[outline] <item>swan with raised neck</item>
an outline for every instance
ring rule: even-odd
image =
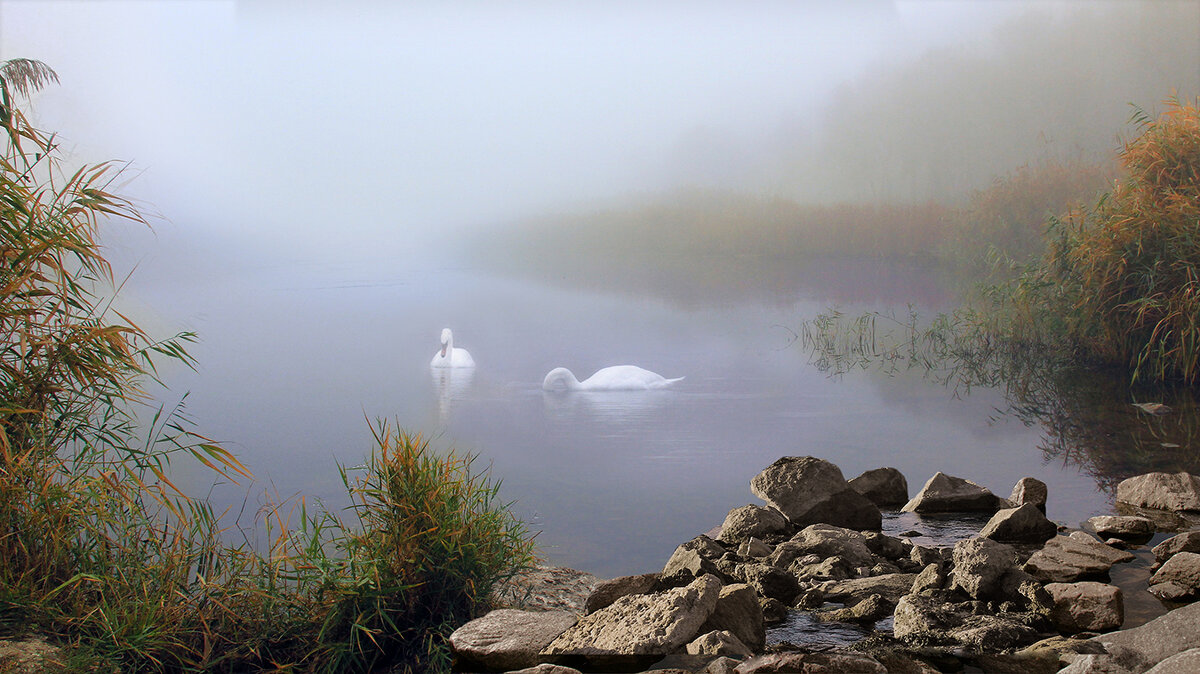
[[[474,367],[475,363],[471,355],[466,349],[454,347],[452,331],[448,328],[443,328],[441,335],[441,348],[432,358],[430,366],[435,368],[442,367]]]

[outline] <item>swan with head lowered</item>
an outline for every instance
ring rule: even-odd
[[[471,368],[475,367],[475,363],[471,355],[466,349],[453,347],[453,335],[449,328],[443,328],[441,335],[441,348],[433,357],[430,366],[434,368]]]
[[[632,365],[620,365],[603,368],[581,382],[574,375],[570,370],[564,367],[555,368],[548,373],[543,383],[543,389],[549,391],[564,389],[570,391],[578,390],[589,391],[640,390],[662,389],[685,377],[667,379],[654,372]]]

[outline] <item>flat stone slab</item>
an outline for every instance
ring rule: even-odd
[[[515,609],[498,609],[467,623],[452,633],[449,640],[452,651],[462,660],[491,670],[504,671],[531,667],[540,663],[538,654],[566,630],[577,622],[576,614],[568,611],[527,611]]]
[[[1118,550],[1098,541],[1083,532],[1075,532],[1068,536],[1058,536],[1048,541],[1042,549],[1032,555],[1024,566],[1024,570],[1038,580],[1044,582],[1073,582],[1083,579],[1105,576],[1114,564],[1132,561],[1135,557],[1127,552]]]

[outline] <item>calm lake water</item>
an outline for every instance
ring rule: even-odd
[[[371,448],[368,419],[385,418],[432,438],[434,445],[472,452],[503,481],[502,494],[535,531],[545,560],[607,577],[658,570],[678,544],[721,523],[729,509],[758,501],[748,490],[751,478],[782,455],[814,455],[836,463],[848,479],[880,465],[897,467],[908,477],[911,495],[937,470],[968,478],[1005,497],[1019,478],[1033,475],[1050,485],[1049,517],[1068,526],[1111,511],[1110,476],[1085,457],[1045,451],[1054,433],[998,412],[1008,406],[1000,392],[980,388],[961,398],[913,373],[857,372],[833,379],[813,367],[796,337],[802,323],[837,299],[848,312],[893,301],[909,287],[931,287],[918,271],[886,275],[855,304],[810,286],[776,289],[768,296],[670,302],[651,292],[586,290],[583,285],[519,279],[433,262],[408,266],[289,267],[227,277],[200,287],[166,285],[142,292],[142,299],[201,335],[198,372],[174,371],[167,378],[173,392],[190,391],[186,407],[203,433],[223,442],[249,465],[259,480],[254,486],[215,485],[200,471],[180,466],[180,480],[237,514],[249,525],[266,488],[282,497],[305,495],[340,509],[346,502],[335,465],[357,465]],[[551,368],[565,365],[582,378],[602,366],[633,363],[683,381],[668,391],[610,393],[545,393],[540,382]],[[478,362],[474,371],[431,372],[428,363],[446,326]],[[827,287],[854,287],[837,283],[830,268]]]

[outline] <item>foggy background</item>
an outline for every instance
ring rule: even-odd
[[[80,161],[130,160],[128,192],[162,215],[154,237],[142,232],[109,235],[114,255],[142,265],[136,278],[160,283],[274,264],[415,262],[452,248],[454,237],[519,217],[685,186],[717,186],[819,202],[955,198],[1024,162],[1047,156],[1101,155],[1113,151],[1133,101],[1152,110],[1175,86],[1186,97],[1200,90],[1200,2],[772,2],[416,3],[174,2],[58,2],[2,0],[0,4],[0,58],[29,57],[47,62],[62,79],[34,98],[32,117]]]

